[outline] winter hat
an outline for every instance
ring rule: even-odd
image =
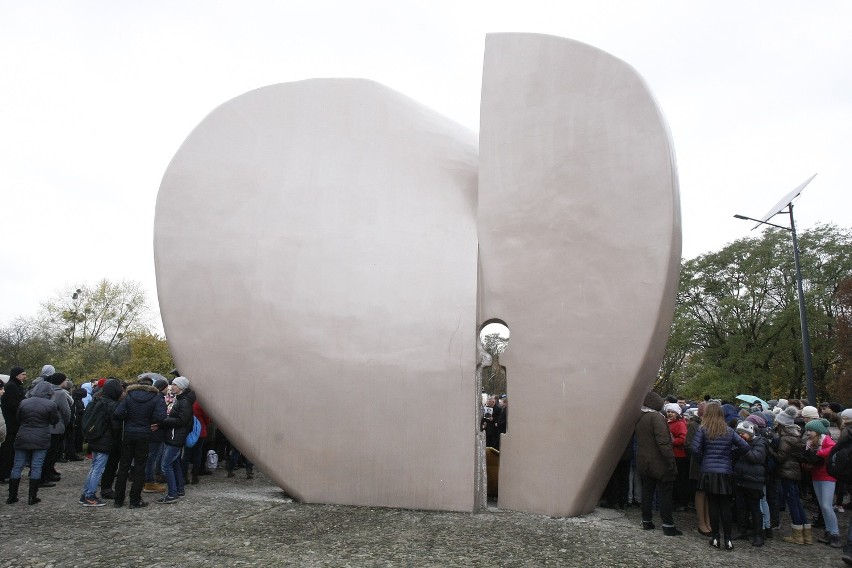
[[[777,416],[779,414],[783,412],[783,411],[780,406],[775,406],[772,410],[773,414]]]
[[[55,368],[51,365],[48,364],[44,365],[41,371],[39,376],[44,377],[48,377],[54,374],[55,372]]]
[[[754,429],[754,423],[747,421],[743,421],[738,423],[736,428],[737,434],[742,432],[750,434],[752,437],[755,434]]]
[[[839,414],[844,410],[843,406],[836,402],[832,402],[830,403],[829,404],[829,409],[833,412],[837,414]]]
[[[828,429],[822,420],[810,420],[805,426],[805,431],[814,431],[820,434],[827,434],[829,433]]]
[[[776,418],[777,423],[783,426],[790,426],[794,424],[794,420],[792,416],[786,412],[780,412]]]
[[[658,394],[652,391],[650,391],[645,397],[643,402],[643,406],[658,411],[662,410],[663,406],[663,401],[662,397]]]
[[[778,400],[772,399],[771,399],[767,401],[769,408],[763,410],[771,410],[775,408],[778,404]]]
[[[180,376],[173,380],[172,384],[178,387],[182,390],[189,388],[190,382],[186,377]]]
[[[751,414],[744,420],[751,422],[756,426],[760,428],[766,428],[766,421],[761,415],[757,414]]]
[[[164,379],[156,379],[158,380],[154,381],[153,386],[159,390],[159,391],[163,391],[168,385],[168,382]]]
[[[97,388],[102,389],[107,380],[106,378],[102,378],[98,380],[96,384]]]
[[[22,373],[26,370],[20,367],[13,367],[10,372],[9,374],[10,378],[14,378],[21,374]]]
[[[679,415],[681,415],[682,410],[678,404],[674,403],[666,403],[663,408],[664,412],[668,412],[670,411],[675,412]]]
[[[852,421],[852,408],[844,410],[840,413],[841,419],[844,421]]]
[[[819,419],[819,414],[817,408],[810,406],[806,406],[802,408],[801,415],[802,417],[810,420],[814,420]]]
[[[67,378],[65,374],[55,372],[52,374],[45,378],[51,384],[57,386],[61,385]]]
[[[786,399],[784,399],[783,398],[778,400],[777,405],[779,407],[783,410],[787,408],[789,405],[789,401]]]

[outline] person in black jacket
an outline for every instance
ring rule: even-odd
[[[125,495],[128,472],[132,464],[132,482],[130,492],[130,508],[138,508],[148,506],[141,498],[144,479],[144,470],[147,459],[150,439],[153,425],[157,425],[166,419],[167,415],[164,401],[155,387],[143,384],[129,386],[126,395],[117,406],[114,414],[117,419],[124,422],[123,435],[121,446],[121,454],[115,490],[114,507],[119,508],[123,506]]]
[[[17,416],[20,426],[15,441],[15,455],[14,464],[10,475],[8,505],[18,501],[18,490],[23,469],[26,463],[30,463],[28,504],[33,505],[41,502],[37,495],[41,480],[44,461],[51,444],[50,427],[60,421],[60,414],[57,406],[53,399],[53,386],[43,381],[34,387],[29,398],[25,398],[19,406]]]
[[[14,444],[19,426],[17,415],[18,408],[21,402],[25,397],[25,391],[22,384],[27,378],[25,370],[20,367],[13,367],[9,374],[10,378],[6,383],[3,395],[0,399],[0,407],[2,407],[2,414],[7,426],[7,436],[0,449],[0,478],[4,483],[8,481],[14,460]]]
[[[120,431],[116,422],[113,418],[115,409],[122,392],[121,384],[116,379],[110,379],[105,382],[101,393],[90,402],[84,415],[99,412],[109,420],[109,426],[91,433],[84,432],[84,437],[92,454],[92,463],[79,501],[81,505],[93,507],[106,505],[97,495],[97,488],[101,481],[111,453],[115,451],[115,447]]]
[[[190,382],[186,377],[180,376],[174,379],[170,388],[177,396],[168,411],[168,416],[159,426],[165,429],[164,451],[162,456],[161,467],[167,483],[167,494],[156,502],[160,504],[172,504],[184,495],[184,482],[180,458],[186,438],[192,427],[193,417],[193,411],[192,407],[196,398],[194,392],[189,388]]]
[[[755,428],[753,423],[749,421],[743,421],[737,424],[736,433],[749,444],[750,449],[738,457],[734,464],[734,473],[735,495],[737,506],[737,519],[741,533],[733,538],[747,538],[749,525],[748,520],[750,514],[751,520],[752,546],[764,546],[764,529],[763,516],[760,506],[765,484],[765,466],[768,454],[768,445],[766,439],[755,434]]]

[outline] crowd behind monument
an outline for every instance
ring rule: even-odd
[[[77,385],[51,365],[44,365],[39,375],[30,382],[22,367],[11,368],[8,380],[0,385],[2,416],[0,423],[0,482],[8,485],[7,505],[14,505],[24,498],[19,496],[24,470],[28,468],[27,505],[40,503],[39,491],[63,482],[57,463],[90,459],[91,465],[79,497],[79,504],[86,507],[103,507],[110,499],[114,507],[142,508],[147,506],[142,493],[159,493],[156,504],[173,505],[186,495],[186,484],[199,484],[199,478],[218,466],[218,455],[227,456],[228,477],[234,477],[237,467],[244,467],[248,479],[253,478],[253,464],[234,447],[213,423],[197,400],[188,378],[172,370],[173,380],[151,373],[140,375],[132,384],[113,378],[96,378]]]
[[[708,397],[699,403],[670,395],[665,399],[651,391],[645,398],[633,436],[616,467],[605,492],[603,506],[621,508],[632,506],[642,507],[642,530],[655,530],[654,513],[658,514],[664,536],[679,536],[683,534],[676,526],[674,513],[695,514],[698,532],[707,537],[710,546],[720,550],[733,550],[735,542],[743,540],[754,547],[763,547],[769,539],[795,545],[825,545],[841,549],[842,561],[852,566],[852,524],[844,542],[837,519],[850,505],[851,480],[835,472],[845,457],[834,457],[841,450],[852,447],[852,410],[833,402],[812,406],[805,401],[781,399],[750,403],[733,403]],[[808,504],[814,503],[816,515],[808,515]],[[834,472],[840,479],[829,474],[829,458]]]

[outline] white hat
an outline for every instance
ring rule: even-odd
[[[679,415],[681,415],[682,410],[681,408],[678,404],[674,403],[666,403],[663,408],[664,412],[668,412],[671,411],[675,412]]]

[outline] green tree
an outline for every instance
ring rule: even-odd
[[[772,229],[757,237],[740,239],[717,251],[683,262],[672,334],[660,373],[657,389],[681,389],[684,394],[696,397],[706,394],[727,397],[748,393],[772,397],[801,397],[805,391],[801,333],[790,235],[786,230]],[[836,361],[836,290],[841,280],[852,273],[852,233],[830,225],[821,225],[802,234],[799,243],[817,389],[819,398],[829,398],[828,380]]]

